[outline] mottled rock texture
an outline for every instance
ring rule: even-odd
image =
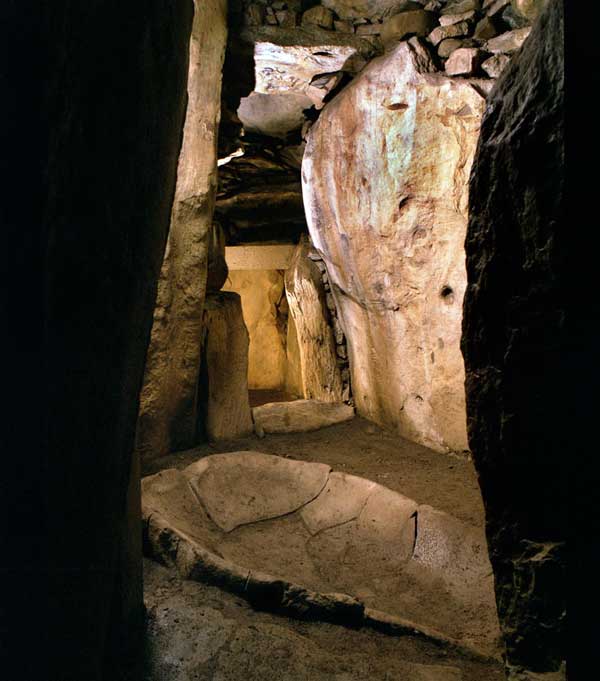
[[[565,462],[573,432],[567,418],[555,420],[556,408],[568,380],[574,302],[564,295],[579,263],[570,259],[564,202],[564,129],[563,2],[553,1],[539,19],[519,55],[506,68],[490,96],[471,177],[469,227],[466,242],[468,285],[464,307],[463,350],[465,358],[469,437],[486,507],[488,540],[495,577],[498,609],[507,649],[507,665],[516,679],[520,667],[533,672],[557,671],[566,653],[566,541],[568,501]]]
[[[419,9],[423,4],[409,0],[323,0],[323,5],[335,11],[336,14],[343,19],[357,19],[364,18],[375,19],[384,17],[414,9]]]
[[[197,389],[200,366],[200,347],[203,305],[207,284],[208,258],[217,180],[217,137],[220,108],[221,74],[227,35],[227,4],[225,0],[196,0],[191,44],[188,83],[188,102],[168,241],[160,278],[150,345],[148,352],[138,420],[137,447],[142,456],[156,456],[192,446],[195,442],[197,418]]]
[[[207,295],[205,301],[202,322],[203,331],[201,347],[201,369],[199,391],[199,413],[198,432],[206,436],[209,440],[232,439],[249,435],[253,430],[248,394],[248,354],[249,336],[243,318],[241,302],[238,294],[224,291]]]
[[[336,345],[333,330],[330,323],[321,271],[313,261],[308,258],[309,246],[307,239],[303,239],[297,248],[285,276],[285,285],[290,314],[293,319],[297,335],[301,367],[302,387],[302,397],[332,402],[342,402],[342,379],[336,357]]]
[[[442,452],[467,448],[464,396],[464,370],[460,347],[462,300],[466,279],[463,242],[466,230],[469,172],[485,100],[467,80],[454,80],[428,71],[430,64],[414,38],[374,61],[338,96],[325,109],[309,135],[302,171],[307,220],[313,243],[326,262],[333,294],[348,343],[354,397],[359,414],[396,429],[401,435]]]
[[[3,191],[10,199],[2,202],[3,245],[12,255],[2,259],[2,319],[11,321],[11,331],[2,334],[3,386],[12,396],[4,405],[0,447],[4,455],[1,500],[8,522],[2,534],[3,593],[0,620],[3,679],[80,681],[118,678],[128,668],[128,647],[139,642],[143,615],[140,554],[139,472],[132,456],[138,400],[158,278],[166,239],[185,108],[185,89],[192,15],[189,1],[144,0],[75,3],[59,0],[51,4],[3,3],[0,9],[2,32],[2,157],[0,161]],[[35,407],[26,406],[34,391]]]

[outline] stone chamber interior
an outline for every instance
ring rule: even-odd
[[[4,429],[8,452],[39,426],[36,466],[16,462],[9,500],[29,528],[6,546],[17,559],[17,614],[2,628],[3,638],[36,635],[39,655],[14,655],[7,681],[375,680],[437,681],[566,680],[566,450],[580,434],[556,407],[585,360],[591,326],[577,275],[582,272],[565,228],[564,5],[558,0],[137,0],[77,6],[59,1],[55,14],[30,25],[14,6],[6,11],[19,27],[7,45],[21,52],[32,40],[43,52],[41,117],[23,146],[19,110],[34,97],[18,75],[5,83],[12,94],[3,131],[12,176],[35,175],[26,192],[21,185],[5,214],[15,271],[27,280],[23,294],[43,303],[39,324],[8,296],[15,334],[7,335],[10,428]],[[32,424],[17,413],[44,374],[43,417]]]

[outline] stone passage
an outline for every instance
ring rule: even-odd
[[[491,573],[483,531],[464,524],[454,518],[364,478],[333,471],[325,464],[304,462],[249,451],[209,456],[181,470],[169,469],[142,480],[145,539],[148,552],[187,577],[216,584],[241,595],[259,607],[281,611],[299,617],[370,626],[392,633],[414,632],[462,647],[482,656],[498,656],[498,630]]]

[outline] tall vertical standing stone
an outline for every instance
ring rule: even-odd
[[[480,481],[486,512],[488,541],[494,574],[499,617],[506,643],[509,678],[528,679],[530,673],[559,671],[566,654],[566,544],[568,501],[566,463],[581,437],[569,416],[570,384],[582,380],[572,356],[580,338],[578,307],[587,294],[582,289],[568,292],[584,263],[573,254],[578,236],[567,227],[564,202],[564,93],[563,2],[554,0],[540,17],[523,49],[510,63],[491,92],[472,173],[470,191],[471,212],[466,243],[468,282],[464,311],[463,351],[465,356],[469,439]],[[583,311],[587,334],[589,309]]]
[[[137,446],[142,456],[155,456],[194,445],[197,423],[197,391],[201,351],[202,313],[207,284],[207,266],[217,179],[217,136],[220,113],[221,76],[227,35],[227,0],[194,0],[195,11],[190,49],[190,61],[188,81],[188,102],[169,236],[160,278],[150,345],[148,352],[138,423]]]
[[[329,402],[341,402],[343,390],[340,369],[337,362],[335,338],[329,319],[321,273],[316,264],[308,258],[309,247],[307,241],[303,239],[297,247],[285,275],[286,294],[297,335],[300,360],[302,393],[303,397]]]
[[[312,241],[326,262],[332,290],[348,344],[354,397],[359,414],[396,429],[403,436],[440,451],[462,450],[467,447],[464,389],[464,366],[460,348],[463,292],[465,288],[464,241],[467,219],[468,179],[485,99],[468,80],[454,80],[434,72],[425,51],[414,38],[371,62],[325,109],[310,133],[302,167],[303,193]]]

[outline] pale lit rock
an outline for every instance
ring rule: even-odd
[[[490,78],[498,78],[499,76],[510,61],[509,55],[499,54],[491,57],[483,62],[481,65],[482,70],[485,71]]]
[[[253,408],[252,413],[255,424],[266,433],[283,433],[306,432],[337,424],[350,420],[354,417],[354,411],[352,407],[344,403],[324,402],[313,400],[297,400],[288,402],[269,403]]]
[[[202,328],[202,313],[206,288],[209,235],[212,226],[217,178],[217,136],[221,103],[221,75],[227,36],[227,4],[225,0],[196,0],[190,51],[187,110],[179,159],[171,222],[158,288],[154,319],[140,400],[136,445],[142,456],[155,456],[192,446],[195,440],[197,423],[197,388],[200,365],[200,344]]]
[[[239,295],[229,292],[220,292],[207,295],[205,302],[203,316],[202,367],[199,389],[199,427],[210,440],[231,439],[248,436],[253,430],[248,394],[248,333],[243,320],[241,303]]]
[[[434,45],[438,45],[443,39],[469,35],[471,23],[463,21],[456,24],[452,24],[447,26],[439,26],[432,31],[428,36],[428,40]]]
[[[312,100],[304,94],[293,92],[278,92],[267,94],[253,92],[247,97],[241,99],[237,114],[246,131],[278,138],[286,139],[289,133],[300,129],[305,121],[304,110],[309,109],[313,104]]]
[[[439,23],[441,26],[445,26],[458,23],[462,21],[467,21],[473,19],[475,15],[475,11],[467,11],[459,14],[453,14],[441,15],[439,18]]]
[[[239,526],[289,514],[316,498],[326,486],[331,468],[325,464],[303,462],[251,451],[210,456],[206,465],[201,461],[190,469],[190,483],[211,518],[222,530],[229,532]]]
[[[255,47],[255,92],[264,94],[285,93],[294,93],[304,95],[318,108],[322,108],[324,98],[338,82],[330,75],[346,70],[352,73],[356,68],[357,61],[362,68],[360,56],[355,46],[324,43],[320,45],[280,45],[268,42],[258,42]],[[327,82],[314,85],[314,80],[324,75],[328,76]]]
[[[519,50],[528,36],[531,30],[531,27],[525,27],[525,28],[509,31],[487,41],[485,47],[487,51],[493,54],[503,53],[504,54],[509,54]]]
[[[506,6],[510,4],[510,0],[487,0],[484,4],[488,16],[491,17],[498,15]]]
[[[241,296],[243,315],[249,335],[248,372],[249,389],[258,389],[281,390],[285,384],[286,368],[286,340],[285,317],[280,309],[282,302],[287,305],[284,288],[284,279],[282,273],[275,269],[253,270],[231,270],[223,290],[236,292]]]
[[[322,0],[322,4],[332,10],[342,19],[378,19],[414,9],[422,9],[422,4],[410,0]]]
[[[329,315],[320,271],[316,264],[306,256],[310,247],[303,239],[298,246],[285,276],[286,293],[291,317],[293,317],[297,335],[301,368],[302,390],[301,395],[306,398],[330,402],[342,402],[342,382],[339,367],[336,360],[336,345],[333,330],[329,322]]]
[[[497,625],[490,567],[482,528],[473,528],[367,479],[331,471],[330,466],[246,451],[204,457],[182,470],[168,469],[142,480],[142,509],[147,547],[151,555],[176,568],[185,577],[215,584],[250,600],[255,606],[286,612],[292,616],[368,626],[404,634],[409,630],[448,646],[452,639],[490,655],[497,655]],[[412,681],[460,681],[461,675],[449,667],[416,665],[402,671],[398,677]],[[309,675],[282,676],[280,668],[267,678],[305,680],[321,678],[311,666]],[[226,678],[238,678],[239,668],[232,668]],[[264,678],[262,665],[255,681]]]
[[[446,63],[445,68],[446,73],[451,76],[463,76],[474,75],[478,68],[482,60],[483,52],[476,48],[460,48],[452,52]]]
[[[448,2],[441,11],[442,15],[453,15],[465,12],[476,11],[481,8],[481,0],[456,0],[453,2]]]
[[[378,485],[376,483],[363,478],[338,472],[332,472],[326,485],[319,496],[303,508],[300,513],[312,536],[325,529],[331,528],[358,518],[364,508],[369,496]]]
[[[285,390],[286,393],[296,398],[304,397],[303,392],[302,371],[298,339],[293,316],[290,314],[288,318],[286,344],[286,355]]]
[[[424,36],[428,35],[436,23],[436,14],[421,9],[401,13],[394,16],[384,22],[381,28],[381,38],[384,45],[401,40],[409,35],[413,35]]]
[[[318,26],[325,29],[333,29],[333,19],[334,17],[333,12],[325,7],[318,5],[311,8],[302,14],[302,25],[310,24]]]
[[[403,43],[373,62],[328,105],[309,134],[302,170],[303,191],[309,229],[314,244],[326,262],[331,286],[348,344],[354,398],[359,413],[383,425],[394,427],[401,435],[440,451],[467,449],[464,394],[464,368],[460,350],[462,302],[466,282],[463,247],[468,205],[468,177],[485,102],[483,95],[466,80],[456,80],[429,72],[415,53],[413,43]],[[331,139],[343,139],[345,144],[330,144]]]

